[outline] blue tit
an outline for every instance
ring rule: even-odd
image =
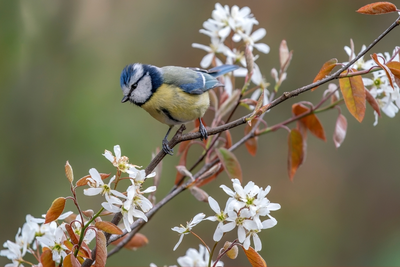
[[[224,86],[215,78],[232,71],[240,67],[233,65],[223,65],[208,70],[186,68],[182,67],[172,66],[159,67],[137,63],[125,66],[121,74],[120,83],[123,93],[122,103],[129,101],[142,108],[148,112],[151,116],[162,123],[167,124],[169,128],[162,142],[162,146],[165,153],[172,155],[173,151],[168,145],[167,138],[173,126],[186,123],[198,119],[200,123],[199,130],[202,140],[208,137],[207,131],[200,119],[209,107],[210,103],[208,90],[220,86]]]

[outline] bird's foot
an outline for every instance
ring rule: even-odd
[[[168,140],[167,139],[163,139],[162,144],[162,148],[165,153],[171,155],[172,157],[173,153],[173,149],[170,148],[168,144]]]
[[[202,123],[200,119],[199,132],[201,135],[200,140],[206,140],[208,137],[208,133],[205,127]]]

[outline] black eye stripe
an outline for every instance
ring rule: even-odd
[[[131,85],[129,93],[127,96],[130,97],[131,93],[132,95],[133,90],[137,88],[137,86],[140,81],[147,73],[144,73],[136,82]]]

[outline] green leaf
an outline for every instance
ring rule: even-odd
[[[224,148],[220,148],[216,151],[218,158],[219,158],[227,173],[230,178],[232,179],[236,178],[242,181],[242,172],[241,167],[236,157],[233,153],[228,150]]]

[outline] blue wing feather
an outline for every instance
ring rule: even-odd
[[[240,67],[233,65],[223,65],[214,68],[208,71],[199,69],[192,69],[180,67],[168,66],[162,68],[164,83],[169,84],[176,86],[180,88],[187,93],[192,94],[201,94],[215,87],[220,86],[224,86],[215,78],[217,77],[234,70]]]

